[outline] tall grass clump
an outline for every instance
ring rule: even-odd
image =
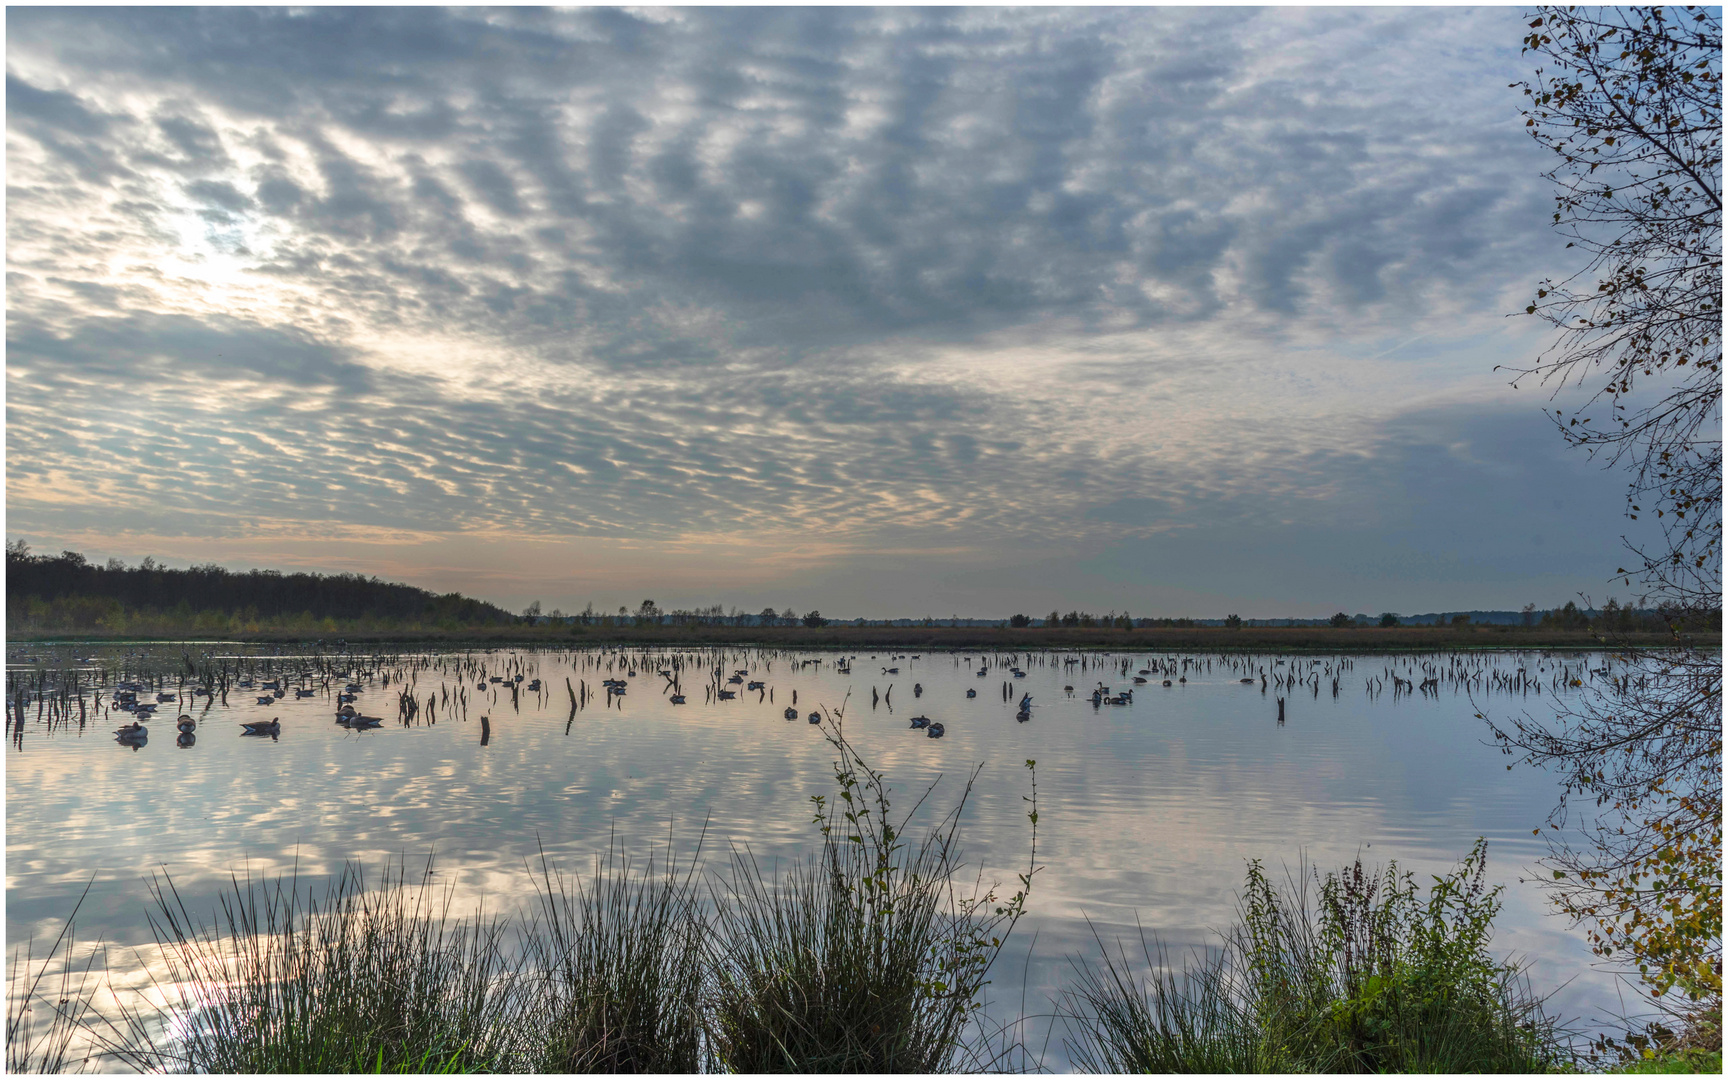
[[[1424,899],[1410,874],[1400,874],[1395,863],[1376,875],[1357,862],[1340,873],[1302,874],[1275,889],[1258,862],[1251,862],[1237,925],[1225,933],[1219,949],[1174,971],[1162,949],[1140,942],[1150,977],[1137,973],[1120,946],[1099,967],[1076,964],[1079,979],[1062,997],[1073,1060],[1085,1069],[1104,1072],[1540,1072],[1571,1065],[1571,1049],[1512,964],[1495,961],[1487,950],[1501,889],[1485,887],[1486,845],[1480,840],[1454,872],[1437,877]]]
[[[734,851],[729,875],[714,897],[719,933],[715,949],[709,1039],[717,1068],[738,1072],[950,1072],[970,1061],[967,1032],[980,1007],[988,973],[1025,906],[1036,864],[1036,786],[1031,798],[1032,855],[1013,895],[1000,899],[979,873],[970,885],[955,880],[960,868],[956,834],[971,782],[952,811],[915,842],[905,832],[930,791],[902,816],[894,816],[885,777],[867,764],[844,738],[837,716],[829,722],[828,738],[835,751],[836,796],[812,796],[822,841],[819,853],[779,874],[767,874],[748,851]]]
[[[169,878],[152,882],[152,923],[166,960],[157,986],[168,1000],[169,1041],[158,1047],[146,1024],[133,1015],[133,1063],[193,1072],[230,1073],[460,1072],[508,1069],[519,1054],[524,999],[522,981],[503,947],[504,922],[477,914],[467,919],[450,914],[450,892],[438,896],[422,874],[412,881],[402,863],[369,889],[359,869],[347,868],[330,883],[324,899],[302,898],[293,879],[261,885],[236,878],[221,902],[220,926],[203,925],[192,916]]]
[[[710,928],[693,878],[696,861],[680,876],[669,848],[664,873],[657,874],[652,859],[639,876],[613,846],[596,864],[588,885],[557,873],[542,852],[540,878],[536,883],[538,910],[525,935],[527,969],[541,980],[531,1020],[535,1043],[529,1063],[533,1071],[556,1073],[694,1073],[702,1066],[702,1002],[705,939]]]

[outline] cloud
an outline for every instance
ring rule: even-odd
[[[1381,424],[1413,407],[1489,400],[1491,366],[1532,343],[1499,318],[1549,266],[1537,153],[1514,122],[1517,24],[1503,11],[717,9],[713,10],[34,9],[8,11],[9,505],[14,520],[46,533],[96,519],[70,495],[123,508],[137,528],[240,537],[266,526],[314,535],[330,520],[403,534],[634,538],[647,544],[821,531],[839,547],[966,549],[997,561],[1027,545],[1108,545],[1206,525],[1227,506],[1337,503],[1350,465],[1382,454]],[[126,392],[69,422],[58,403],[99,386]],[[1399,506],[1421,497],[1384,472],[1372,479]]]

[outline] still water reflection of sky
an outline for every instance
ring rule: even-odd
[[[327,875],[344,864],[435,854],[441,882],[493,911],[518,909],[529,897],[525,864],[542,847],[569,870],[583,868],[615,832],[625,850],[645,856],[668,840],[688,854],[707,822],[706,861],[717,870],[729,844],[747,845],[760,857],[797,857],[813,848],[810,796],[832,790],[831,749],[803,714],[846,702],[845,733],[906,800],[941,776],[932,807],[950,808],[972,768],[983,765],[961,831],[968,860],[1005,882],[1024,865],[1028,838],[1026,758],[1037,760],[1040,870],[1028,911],[993,994],[1038,1013],[1076,955],[1095,950],[1087,920],[1108,939],[1144,926],[1178,948],[1202,943],[1231,920],[1246,861],[1326,867],[1394,859],[1425,881],[1488,837],[1491,879],[1507,885],[1494,948],[1526,959],[1537,988],[1557,989],[1557,1011],[1591,1021],[1618,1009],[1612,981],[1591,969],[1583,936],[1552,915],[1528,878],[1544,847],[1532,834],[1556,800],[1553,782],[1493,750],[1477,708],[1540,710],[1540,696],[1464,695],[1444,683],[1436,696],[1369,694],[1364,685],[1398,660],[1356,656],[1335,699],[1329,683],[1288,694],[1286,724],[1276,724],[1276,696],[1215,658],[1168,689],[1154,675],[1129,705],[1095,707],[1085,693],[1101,680],[1116,690],[1132,684],[1114,667],[1065,665],[1061,654],[1021,657],[1024,679],[997,665],[980,678],[978,655],[858,653],[850,675],[836,672],[832,656],[728,653],[719,664],[765,682],[774,699],[707,700],[703,687],[715,660],[682,675],[688,705],[671,706],[651,665],[640,666],[623,699],[592,701],[572,718],[564,681],[616,676],[595,653],[464,654],[496,674],[515,661],[546,690],[512,697],[455,677],[454,655],[415,674],[417,695],[466,685],[468,714],[441,709],[436,723],[398,724],[395,686],[364,689],[358,706],[387,720],[381,729],[354,733],[336,724],[329,693],[262,706],[240,691],[200,713],[196,746],[176,747],[169,704],[140,750],[117,745],[111,732],[123,717],[50,732],[31,721],[6,756],[7,941],[50,935],[92,874],[96,883],[78,918],[81,934],[124,947],[149,943],[146,878],[166,870],[195,910],[209,912],[231,873]],[[1583,661],[1508,654],[1474,662],[1505,670]],[[281,717],[279,739],[240,737],[240,721]],[[1031,721],[1018,724],[1002,686],[1033,697]],[[907,727],[921,713],[946,724],[940,741]],[[1147,654],[1120,654],[1091,664],[1146,666]],[[480,714],[491,717],[490,743],[480,746]],[[782,718],[795,690],[801,719]],[[870,698],[892,686],[891,707]]]

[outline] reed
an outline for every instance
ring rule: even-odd
[[[638,874],[614,845],[596,863],[588,885],[563,877],[541,852],[541,873],[535,884],[538,910],[523,934],[527,967],[539,982],[529,1022],[534,1036],[525,1064],[538,1073],[693,1073],[702,1067],[702,1003],[705,941],[711,928],[694,876],[701,846],[681,875],[669,844],[664,869],[657,874],[653,860]]]
[[[822,842],[819,853],[778,873],[766,872],[749,851],[734,851],[728,876],[714,894],[719,933],[708,1022],[716,1066],[731,1072],[953,1072],[979,1055],[966,1039],[980,1009],[989,971],[1023,911],[1036,865],[1036,802],[1028,813],[1034,831],[1028,867],[1015,892],[1002,898],[978,876],[968,885],[961,881],[956,835],[971,784],[948,815],[914,842],[906,832],[931,791],[896,818],[886,780],[846,742],[838,717],[829,717],[828,738],[835,751],[836,795],[812,797]]]
[[[34,938],[14,948],[8,974],[6,1020],[6,1072],[11,1073],[61,1073],[76,1065],[79,1071],[89,1063],[98,1044],[94,1036],[98,1022],[94,1009],[95,971],[102,954],[93,948],[80,967],[77,961],[75,918],[90,888],[88,883],[43,958],[36,960]]]
[[[1114,954],[1105,948],[1102,968],[1076,962],[1077,982],[1064,993],[1061,1011],[1070,1033],[1069,1052],[1080,1067],[1100,1072],[1545,1072],[1574,1065],[1570,1042],[1512,964],[1493,961],[1487,950],[1499,890],[1484,888],[1485,845],[1480,842],[1453,873],[1437,877],[1426,899],[1394,863],[1379,875],[1366,872],[1361,863],[1324,877],[1299,873],[1275,890],[1258,862],[1251,864],[1237,924],[1224,934],[1219,948],[1174,970],[1165,951],[1140,937],[1147,974],[1138,972],[1119,943]]]
[[[322,902],[300,893],[293,878],[264,885],[236,878],[222,900],[220,924],[204,925],[189,912],[170,879],[153,880],[153,927],[164,950],[166,969],[156,986],[172,1004],[174,1039],[160,1046],[146,1033],[154,1028],[133,1017],[129,1057],[139,1068],[214,1073],[397,1071],[490,1071],[507,1068],[519,1056],[527,998],[519,971],[503,950],[504,922],[478,914],[466,919],[451,915],[449,891],[437,896],[422,873],[411,878],[405,863],[385,870],[377,887],[369,888],[360,872],[349,867],[332,881]]]

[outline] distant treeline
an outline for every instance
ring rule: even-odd
[[[170,570],[149,558],[132,568],[115,559],[98,566],[73,550],[54,555],[32,555],[22,541],[7,544],[6,581],[8,631],[103,631],[121,634],[149,633],[159,626],[214,633],[296,630],[315,632],[353,627],[451,628],[515,623],[517,617],[499,607],[455,593],[439,595],[417,587],[349,574],[284,573],[272,570],[231,571],[213,564]]]

